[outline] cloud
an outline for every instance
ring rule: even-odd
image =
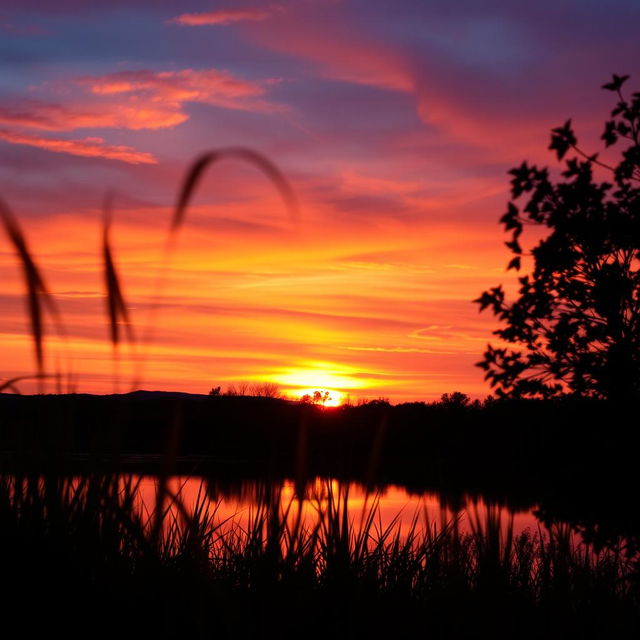
[[[185,13],[174,18],[169,22],[185,26],[201,26],[224,25],[236,22],[249,21],[260,21],[269,17],[273,10],[269,10],[255,8],[251,9],[228,9],[209,12],[197,13]]]
[[[43,102],[29,101],[16,108],[0,107],[0,125],[26,128],[44,131],[68,131],[81,128],[115,128],[135,130],[167,128],[180,124],[188,119],[187,115],[178,111],[174,108],[167,108],[160,105],[146,104],[138,101],[122,104],[98,104],[83,106],[68,106]]]
[[[63,104],[34,100],[24,100],[19,103],[0,106],[0,128],[0,138],[10,143],[40,147],[53,151],[88,157],[101,157],[119,160],[133,164],[158,162],[154,156],[125,146],[109,145],[101,138],[89,137],[77,140],[49,139],[33,133],[45,131],[71,131],[79,129],[102,129],[153,130],[169,128],[184,123],[190,117],[184,110],[184,103],[195,102],[235,110],[270,112],[283,111],[282,107],[259,98],[266,92],[265,83],[254,83],[242,80],[227,72],[215,69],[194,70],[184,69],[177,71],[165,71],[135,70],[78,78],[75,84],[91,93],[92,98],[83,97],[67,104]]]
[[[514,27],[507,40],[502,36],[501,21],[494,25],[481,18],[474,18],[480,44],[469,45],[472,51],[460,53],[459,29],[435,16],[424,15],[420,19],[431,19],[434,24],[426,29],[424,38],[419,41],[413,38],[415,24],[406,24],[407,39],[400,40],[394,28],[383,34],[374,28],[380,5],[371,1],[371,20],[359,21],[344,4],[339,17],[300,8],[264,25],[257,24],[246,27],[245,35],[254,44],[310,62],[317,67],[319,75],[326,79],[371,87],[396,94],[397,104],[413,104],[416,116],[433,138],[437,133],[446,141],[459,143],[492,155],[495,161],[510,161],[516,151],[530,153],[532,140],[541,132],[545,135],[550,125],[548,103],[535,88],[536,82],[522,83],[521,76],[506,65],[498,69],[493,59],[508,45],[511,58],[517,59],[517,65],[527,68],[533,64],[530,58],[531,40]],[[400,15],[396,18],[401,23],[408,18]],[[528,126],[521,126],[525,116]],[[496,41],[496,29],[501,37]]]
[[[339,348],[352,351],[377,352],[390,353],[424,353],[431,354],[435,351],[428,349],[398,347],[363,347],[345,346]]]
[[[77,140],[53,139],[30,135],[11,132],[7,130],[0,130],[0,139],[13,144],[26,145],[44,149],[54,152],[65,153],[86,157],[97,157],[121,161],[130,164],[156,164],[157,160],[152,154],[138,151],[130,147],[122,145],[106,145],[104,139],[97,137],[89,137]]]
[[[307,59],[318,65],[321,75],[327,78],[399,92],[412,93],[415,89],[415,76],[403,49],[367,36],[359,26],[348,20],[344,14],[338,16],[319,11],[317,6],[308,16],[302,7],[296,12],[283,13],[278,20],[270,21],[268,25],[257,25],[245,30],[250,40],[263,47],[300,58]]]
[[[231,109],[252,111],[273,112],[282,111],[284,107],[259,99],[266,91],[265,85],[275,82],[255,83],[242,80],[227,72],[214,69],[194,70],[185,70],[156,72],[148,70],[124,71],[97,76],[86,76],[76,80],[76,84],[89,91],[95,98],[90,103],[86,97],[67,105],[37,100],[24,100],[17,104],[0,106],[0,125],[45,131],[69,131],[82,128],[113,128],[135,130],[152,130],[172,127],[183,123],[190,117],[184,111],[184,103],[194,102]]]
[[[222,70],[212,69],[196,70],[190,68],[177,71],[168,71],[156,72],[148,70],[124,71],[98,76],[81,77],[78,82],[89,89],[92,94],[103,96],[128,95],[132,97],[137,96],[137,100],[147,101],[154,105],[159,104],[179,110],[184,102],[195,102],[232,109],[255,111],[281,111],[283,107],[258,99],[266,92],[265,83],[254,83],[239,79],[230,73]]]

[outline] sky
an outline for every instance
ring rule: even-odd
[[[104,394],[134,387],[203,393],[241,381],[272,382],[293,396],[315,389],[330,389],[335,398],[387,398],[394,402],[437,399],[441,394],[459,390],[481,399],[491,391],[476,365],[499,322],[472,302],[483,290],[501,284],[513,293],[518,273],[505,270],[510,257],[499,221],[509,199],[509,170],[524,160],[558,167],[548,147],[550,130],[571,117],[582,146],[596,151],[612,97],[600,88],[614,74],[631,74],[630,89],[640,88],[640,4],[637,0],[445,1],[412,0],[164,1],[0,0],[0,196],[17,216],[63,319],[66,338],[59,338],[47,320],[46,371],[71,373],[75,390]],[[8,239],[0,237],[0,381],[35,372],[21,270]],[[269,159],[286,177],[299,202],[299,218],[293,219],[275,187],[256,166],[231,157],[209,167],[192,200],[167,269],[163,267],[168,231],[178,190],[190,164],[203,152],[231,147],[251,149]],[[109,340],[100,242],[105,193],[113,192],[113,249],[137,339],[135,347],[123,344],[116,355]],[[32,391],[36,382],[24,380],[20,389]]]

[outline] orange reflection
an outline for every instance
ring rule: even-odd
[[[278,500],[280,513],[292,524],[300,514],[301,524],[311,530],[329,506],[346,508],[350,525],[356,532],[362,528],[368,517],[375,511],[374,529],[380,532],[397,529],[400,533],[408,531],[415,519],[418,529],[435,526],[439,530],[455,521],[461,532],[472,533],[474,526],[490,517],[497,518],[502,528],[513,526],[513,533],[517,535],[528,529],[537,530],[539,523],[532,510],[512,513],[506,508],[490,505],[480,499],[469,500],[466,508],[460,511],[453,511],[443,505],[437,495],[432,493],[414,494],[399,486],[390,485],[381,490],[371,491],[356,483],[342,483],[334,479],[318,478],[308,483],[302,496],[297,496],[295,482],[286,480],[267,488],[258,483],[245,483],[239,492],[214,495],[201,478],[176,476],[169,479],[169,494],[177,497],[188,514],[197,508],[216,515],[216,519],[230,529],[237,526],[245,527],[251,522],[258,504],[268,498]],[[141,511],[153,512],[158,484],[157,477],[141,477],[136,504]],[[172,507],[178,516],[178,507]]]

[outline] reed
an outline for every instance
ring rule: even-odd
[[[21,265],[25,282],[27,311],[35,354],[37,372],[34,377],[42,380],[45,374],[44,351],[44,317],[45,310],[50,313],[59,331],[63,332],[61,318],[54,299],[50,292],[29,248],[26,238],[16,218],[5,202],[0,198],[0,221]],[[14,388],[19,379],[14,377],[6,387]]]
[[[615,550],[598,551],[575,538],[567,528],[556,527],[546,532],[514,534],[513,525],[489,510],[484,518],[477,518],[470,533],[461,532],[452,520],[437,526],[418,512],[403,529],[397,519],[383,528],[375,495],[364,508],[364,517],[350,519],[347,508],[349,489],[327,482],[320,493],[306,495],[313,517],[300,517],[301,497],[284,500],[278,486],[268,487],[255,501],[248,518],[222,517],[203,483],[192,508],[186,508],[179,491],[170,495],[161,513],[161,530],[156,534],[157,513],[140,500],[140,479],[120,476],[62,477],[1,475],[0,480],[0,553],[3,587],[29,593],[22,605],[38,610],[65,607],[84,624],[86,610],[125,637],[128,630],[147,626],[163,637],[182,631],[196,637],[252,637],[248,631],[277,632],[291,615],[300,625],[322,603],[331,608],[312,623],[325,634],[370,633],[399,624],[418,631],[428,622],[432,630],[423,637],[461,637],[471,619],[482,628],[491,627],[492,616],[502,617],[495,637],[534,637],[518,630],[520,623],[551,638],[573,628],[574,637],[588,637],[589,627],[615,629],[617,637],[632,637],[638,630],[640,607],[637,561]],[[138,610],[138,605],[149,600],[171,606],[170,612]],[[247,617],[245,630],[234,629],[235,615]]]

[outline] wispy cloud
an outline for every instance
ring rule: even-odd
[[[121,103],[81,105],[66,105],[34,101],[28,101],[16,107],[0,107],[0,125],[32,129],[43,131],[69,131],[82,128],[114,128],[134,130],[167,128],[180,124],[188,119],[188,115],[175,109],[149,103]]]
[[[226,71],[214,69],[185,69],[177,71],[166,71],[156,72],[147,70],[124,71],[98,76],[81,77],[78,82],[89,89],[92,94],[104,96],[124,95],[137,96],[137,100],[146,99],[152,103],[180,109],[185,102],[197,102],[232,109],[256,111],[280,111],[283,107],[259,99],[266,91],[265,85],[274,82],[258,83],[243,80]]]
[[[96,76],[87,76],[77,79],[76,83],[98,99],[77,98],[67,104],[34,100],[23,100],[17,104],[0,106],[0,125],[47,131],[69,131],[82,128],[114,128],[136,130],[169,128],[185,122],[190,116],[184,111],[184,104],[190,102],[206,104],[231,109],[267,112],[283,111],[283,107],[260,99],[266,92],[266,85],[276,82],[253,83],[240,79],[228,72],[215,69],[194,70],[185,69],[177,71],[130,70]]]
[[[183,69],[175,71],[128,70],[101,75],[78,77],[74,84],[86,92],[80,96],[73,94],[66,104],[30,99],[0,106],[0,125],[6,128],[0,132],[0,137],[7,142],[45,148],[53,151],[88,157],[101,157],[120,160],[132,164],[157,162],[153,155],[129,147],[106,144],[103,138],[89,137],[78,140],[51,139],[36,135],[40,132],[54,132],[94,129],[158,130],[180,125],[190,118],[184,107],[186,103],[199,103],[234,110],[265,112],[279,112],[285,108],[262,99],[272,81],[260,83],[245,81],[226,71],[214,69]]]
[[[435,351],[428,349],[397,347],[362,347],[346,346],[340,348],[353,351],[396,353],[424,353],[431,354]]]
[[[6,130],[0,130],[0,139],[13,144],[32,146],[55,152],[64,153],[86,157],[97,157],[120,161],[131,164],[156,164],[157,160],[152,154],[138,151],[130,147],[122,145],[112,145],[106,144],[104,138],[90,137],[76,140],[54,139],[31,135],[17,133]]]
[[[274,9],[248,8],[250,9],[226,9],[209,12],[193,13],[184,13],[174,18],[169,22],[183,26],[203,26],[224,25],[237,22],[250,21],[258,21],[266,19],[273,13]]]

